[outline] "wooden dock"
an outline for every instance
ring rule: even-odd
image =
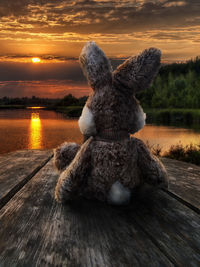
[[[118,267],[125,266],[200,266],[200,219],[199,215],[200,201],[200,168],[194,165],[163,158],[162,160],[168,171],[170,178],[170,191],[159,191],[140,199],[136,198],[129,206],[121,207],[115,207],[97,202],[90,202],[85,200],[68,205],[58,205],[54,199],[54,191],[58,176],[53,167],[52,158],[52,151],[32,150],[25,150],[8,154],[0,157],[0,267],[19,266],[110,266]]]

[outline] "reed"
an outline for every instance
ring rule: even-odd
[[[194,145],[195,144],[191,144],[184,146],[183,144],[179,143],[170,147],[169,150],[163,153],[162,152],[162,148],[159,144],[150,146],[147,140],[146,144],[151,151],[154,155],[159,157],[161,156],[173,159],[187,162],[195,164],[200,166],[200,144]]]
[[[200,165],[200,143],[199,145],[195,145],[191,144],[184,146],[180,143],[176,145],[172,145],[169,150],[163,155],[166,157],[179,160],[182,161],[189,162],[198,165]]]

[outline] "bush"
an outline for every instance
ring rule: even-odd
[[[194,145],[192,144],[184,146],[180,143],[176,144],[177,145],[172,145],[168,151],[164,153],[162,153],[162,149],[159,144],[155,145],[150,145],[148,141],[146,143],[147,148],[148,147],[152,154],[158,157],[162,156],[173,159],[187,162],[192,163],[198,165],[200,165],[200,145]]]
[[[170,158],[178,160],[192,163],[198,165],[200,165],[200,145],[195,145],[191,144],[184,147],[181,143],[180,143],[176,145],[172,145],[169,150],[169,151],[164,154],[164,156]]]

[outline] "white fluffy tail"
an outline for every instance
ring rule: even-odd
[[[109,203],[112,204],[117,205],[121,205],[128,204],[130,200],[131,194],[130,190],[126,188],[118,181],[116,181],[112,186],[108,194],[108,198],[107,198]]]

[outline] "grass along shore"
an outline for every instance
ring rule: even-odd
[[[178,144],[176,145],[172,145],[169,150],[169,151],[164,154],[164,156],[169,158],[174,159],[191,163],[198,165],[200,165],[200,145],[196,145],[196,146],[192,144],[185,146],[185,148],[182,144]]]
[[[180,143],[173,145],[169,148],[169,150],[163,153],[162,152],[162,148],[158,145],[154,146],[150,146],[148,142],[146,144],[151,151],[154,155],[160,157],[160,156],[169,158],[195,164],[200,166],[200,144],[195,145],[191,144],[184,146]]]

